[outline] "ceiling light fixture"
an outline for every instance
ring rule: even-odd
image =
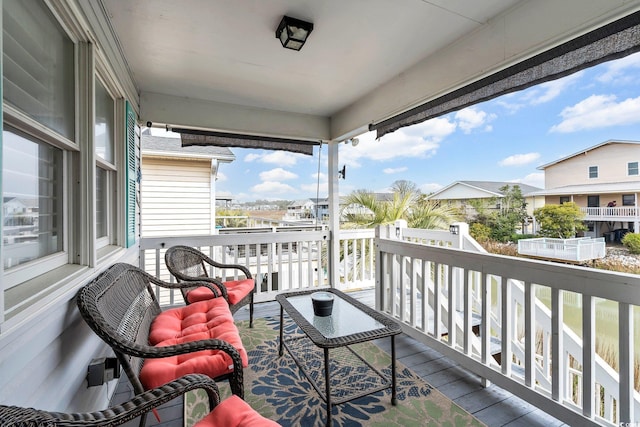
[[[308,22],[286,16],[283,17],[276,31],[276,38],[280,39],[283,47],[298,51],[302,48],[313,28],[313,24]]]

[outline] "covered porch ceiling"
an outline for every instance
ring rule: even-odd
[[[120,68],[131,75],[135,87],[127,89],[140,95],[139,115],[142,122],[215,131],[318,141],[341,140],[367,131],[370,126],[462,87],[620,18],[640,10],[640,0],[318,0],[101,0],[94,2],[78,2],[88,19],[94,21],[102,31],[99,35],[118,48],[104,54],[114,58],[122,54],[125,60],[118,60]],[[300,52],[284,49],[274,34],[283,14],[314,23],[314,30]]]

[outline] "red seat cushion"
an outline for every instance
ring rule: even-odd
[[[279,426],[281,425],[262,416],[253,409],[244,401],[234,394],[217,405],[211,413],[193,426],[196,427],[211,427],[215,426],[234,427],[244,426],[255,427],[270,427]]]
[[[229,304],[234,305],[245,297],[254,290],[254,279],[245,279],[243,280],[223,282],[228,292]],[[213,295],[212,291],[205,287],[199,287],[188,292],[187,297],[189,303],[211,299]]]
[[[149,344],[156,346],[166,346],[206,339],[218,339],[226,341],[238,350],[244,367],[248,366],[248,356],[244,348],[227,303],[222,298],[215,298],[186,306],[168,310],[158,315],[151,325],[149,336]],[[205,350],[197,352],[162,358],[154,358],[146,359],[140,373],[140,380],[146,389],[154,388],[190,373],[199,373],[215,378],[233,371],[233,363],[229,355],[219,350]]]

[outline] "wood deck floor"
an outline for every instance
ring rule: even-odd
[[[397,359],[418,374],[431,385],[490,427],[504,426],[515,427],[551,427],[567,425],[494,384],[483,389],[480,378],[438,352],[402,333],[396,340]],[[158,423],[151,413],[147,419],[146,426],[174,427],[182,427],[182,399],[177,399],[164,405],[159,411],[162,422]],[[279,317],[280,309],[277,302],[256,304],[254,317]],[[113,398],[114,403],[120,403],[129,399],[132,394],[131,386],[124,375]],[[350,293],[351,295],[369,306],[374,306],[374,295],[372,289]],[[236,320],[248,320],[249,312],[247,307],[244,307],[235,314]],[[377,344],[389,353],[389,340],[380,340]],[[138,426],[138,421],[126,424],[127,427]]]

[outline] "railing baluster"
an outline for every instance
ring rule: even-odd
[[[453,280],[454,276],[454,267],[450,263],[447,267],[448,275],[447,277],[448,281],[448,323],[447,327],[448,335],[448,343],[452,348],[456,348],[456,342],[457,334],[455,318],[455,310],[456,292],[455,294],[456,287]]]
[[[589,418],[594,418],[595,380],[595,302],[593,297],[587,294],[583,294],[582,307],[582,312],[583,316],[582,323],[583,347],[582,380],[582,401],[583,415]]]
[[[635,402],[634,395],[634,349],[630,337],[634,337],[633,309],[631,305],[620,301],[618,305],[619,319],[619,370],[620,386],[618,403],[619,413],[619,424],[626,423],[630,423],[635,420],[638,415],[634,413],[634,406]]]
[[[564,294],[562,290],[552,287],[551,292],[552,318],[551,316],[552,340],[551,348],[552,354],[551,366],[552,368],[552,398],[559,402],[563,402],[565,398],[566,389],[564,384],[566,363],[564,355],[565,354],[563,338],[564,336],[564,319],[563,310],[564,304],[563,300]]]
[[[482,300],[481,311],[481,346],[482,344],[481,357],[482,363],[488,366],[491,358],[491,297],[490,276],[483,272],[481,275],[481,296]],[[489,384],[484,384],[485,388]]]
[[[525,326],[525,335],[524,339],[525,351],[525,384],[530,387],[533,387],[535,379],[535,337],[536,333],[535,328],[535,311],[535,294],[533,289],[535,285],[530,282],[525,282],[524,316]]]
[[[463,270],[463,307],[464,313],[463,317],[464,321],[464,328],[463,333],[464,339],[463,350],[466,355],[471,355],[472,351],[471,339],[473,335],[472,322],[473,318],[472,313],[472,284],[470,280],[470,276],[474,272],[467,270]]]
[[[422,260],[422,277],[420,283],[422,287],[421,296],[421,308],[422,316],[420,324],[420,328],[422,332],[427,333],[428,331],[428,321],[429,313],[428,309],[429,305],[429,294],[430,286],[429,286],[431,275],[431,263],[425,260]]]
[[[442,277],[443,271],[443,266],[439,263],[434,263],[433,295],[434,295],[433,301],[433,305],[434,319],[433,317],[434,327],[433,325],[434,335],[435,339],[440,340],[442,335],[441,316],[442,313],[441,308]]]

